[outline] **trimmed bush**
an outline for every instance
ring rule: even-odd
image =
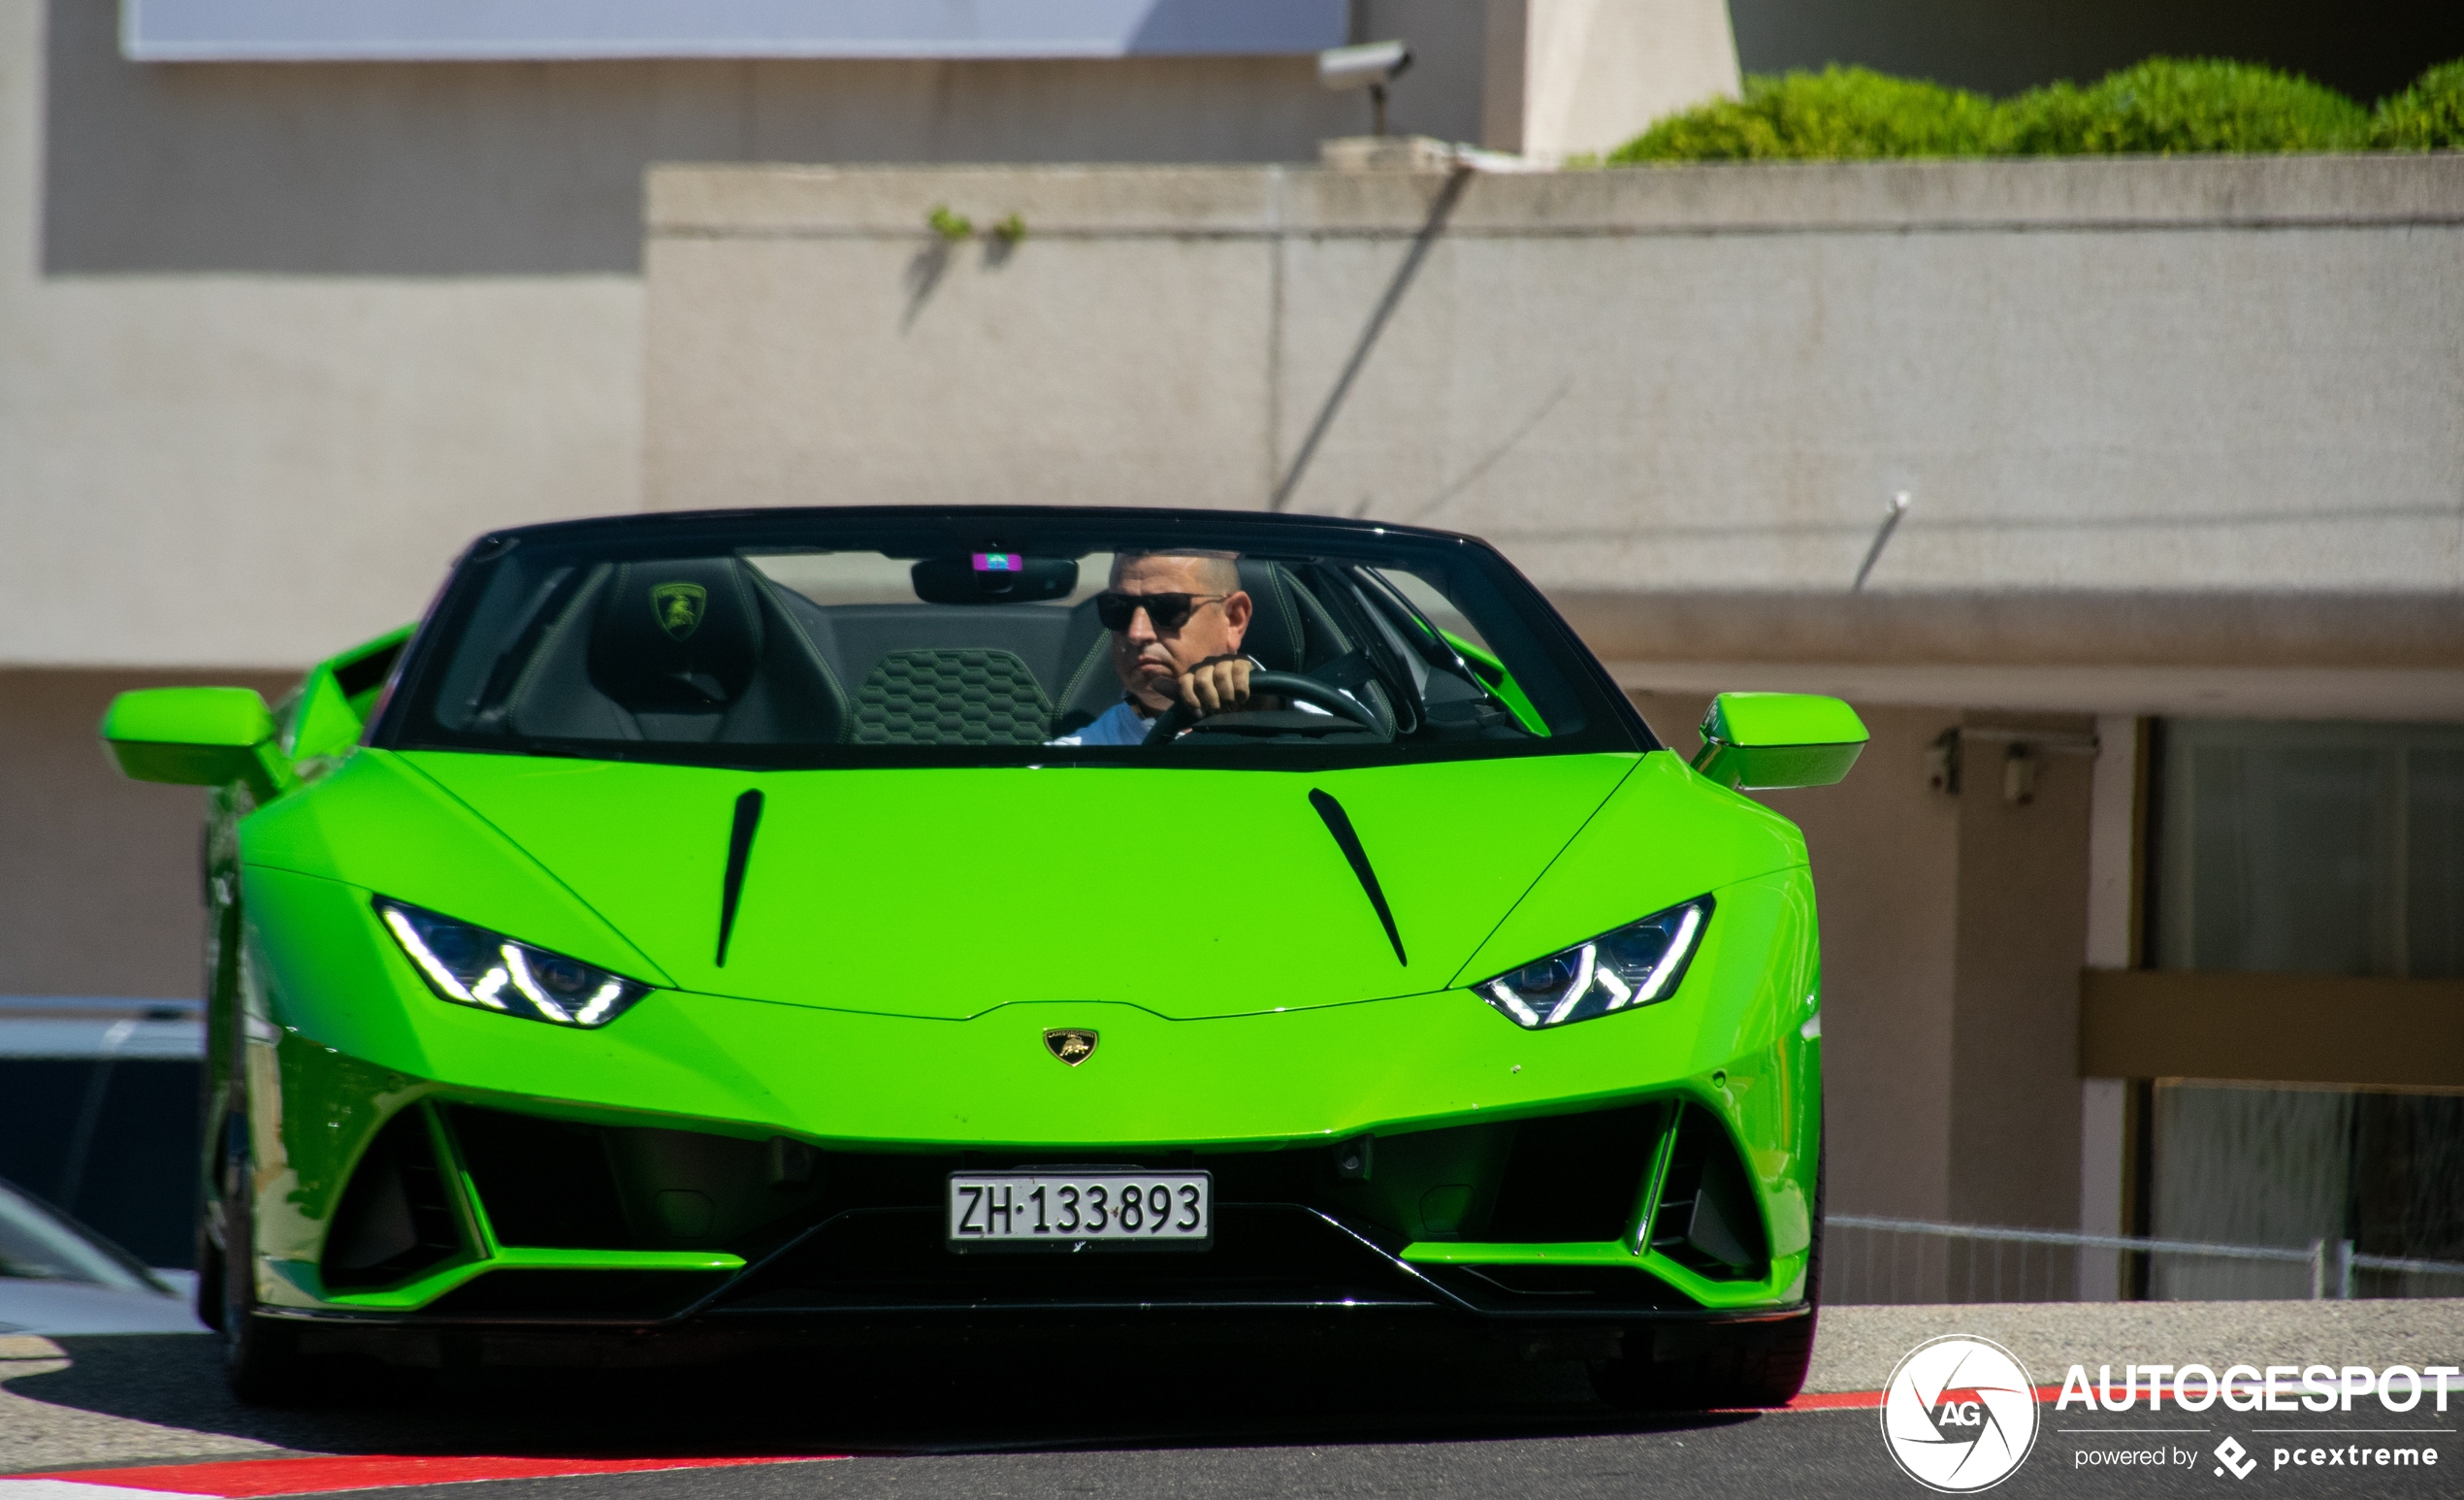
[[[1853,68],[1832,67],[1820,73],[1748,78],[1740,100],[1721,100],[1666,117],[1606,158],[1612,164],[1671,161],[1905,157],[1979,154],[1988,148],[1994,108],[1986,96]]]
[[[2054,84],[1997,103],[1977,94],[1853,68],[1748,78],[1741,100],[1717,101],[1665,117],[1605,158],[1611,164],[1728,160],[2207,152],[2267,153],[2363,149],[2433,149],[2464,146],[2464,60],[2430,70],[2406,93],[2381,104],[2376,118],[2337,91],[2263,66],[2210,59],[2151,58],[2085,86]]]
[[[2416,151],[2464,148],[2464,59],[2431,68],[2404,92],[2382,101],[2371,123],[2369,144],[2377,149]]]
[[[2220,60],[2151,58],[2080,89],[2064,83],[2029,91],[2000,105],[1999,151],[2019,155],[2165,154],[2195,152],[2264,153],[2357,149],[2367,142],[2369,117],[2357,104],[2332,89],[2264,67]]]

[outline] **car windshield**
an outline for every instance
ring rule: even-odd
[[[1093,512],[868,510],[645,518],[543,527],[483,538],[465,558],[415,642],[373,741],[386,746],[762,766],[1100,762],[1184,764],[1364,763],[1652,748],[1639,720],[1531,586],[1485,545],[1443,534],[1309,520]],[[1173,670],[1232,657],[1248,663],[1252,699],[1233,709],[1168,712]]]

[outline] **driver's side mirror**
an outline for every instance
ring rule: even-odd
[[[1699,730],[1704,743],[1691,764],[1697,771],[1723,786],[1741,791],[1803,788],[1838,783],[1847,774],[1869,737],[1866,729],[1846,701],[1826,696],[1774,693],[1727,693],[1715,698]]]
[[[224,687],[178,687],[130,691],[114,698],[99,731],[121,771],[133,780],[211,786],[245,781],[261,801],[292,784],[291,768],[275,744],[276,723],[262,696],[252,689]]]

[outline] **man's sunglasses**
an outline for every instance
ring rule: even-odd
[[[1130,594],[1105,591],[1095,597],[1097,615],[1103,629],[1115,632],[1127,632],[1137,611],[1143,608],[1148,614],[1153,629],[1160,632],[1177,630],[1185,624],[1198,605],[1229,598],[1226,594],[1197,595],[1183,593]]]

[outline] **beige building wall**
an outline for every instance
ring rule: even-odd
[[[1170,497],[1420,521],[1485,534],[1570,603],[1617,659],[1721,660],[1633,638],[1682,598],[1709,624],[1723,596],[1777,604],[1801,654],[1837,620],[1892,494],[1915,500],[1870,575],[1879,651],[1835,643],[1828,658],[2057,666],[2063,636],[2091,644],[2079,664],[2240,666],[2247,624],[2285,641],[2305,668],[2379,665],[2372,637],[2398,631],[2398,666],[2452,669],[2461,644],[2444,604],[2464,587],[2464,440],[2449,418],[2464,377],[2464,159],[2429,157],[1834,164],[1492,176],[1331,173],[1285,169],[660,169],[650,192],[649,503],[942,502],[1008,495],[1130,504]],[[986,224],[1018,213],[1024,241],[943,245],[924,226],[939,204]],[[1725,652],[1763,616],[1730,611]]]
[[[130,783],[107,761],[94,733],[112,695],[128,688],[205,682],[248,686],[273,695],[289,687],[288,676],[243,672],[0,670],[0,994],[192,999],[200,995],[203,926],[201,829],[207,795],[202,789]]]
[[[1523,108],[1519,150],[1544,160],[1609,152],[1663,115],[1717,97],[1735,97],[1741,82],[1737,52],[1726,0],[1521,0],[1525,18]]]

